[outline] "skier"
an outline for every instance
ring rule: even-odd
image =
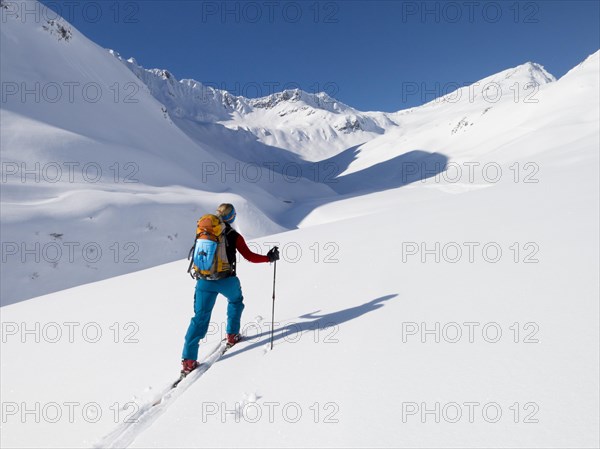
[[[248,247],[243,237],[231,227],[236,217],[236,212],[232,204],[224,203],[217,208],[216,214],[225,224],[226,251],[231,270],[226,277],[210,280],[201,278],[197,280],[194,298],[194,310],[195,314],[191,321],[186,334],[182,357],[182,376],[187,375],[198,366],[197,357],[200,340],[206,336],[212,311],[219,293],[226,297],[228,301],[227,316],[227,345],[233,345],[242,339],[239,333],[241,316],[244,307],[240,281],[236,275],[235,264],[238,250],[244,258],[253,263],[273,262],[279,259],[278,247],[271,248],[265,256],[252,252]]]

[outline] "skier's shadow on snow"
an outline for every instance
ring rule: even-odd
[[[276,323],[273,340],[275,345],[284,342],[292,343],[304,340],[306,334],[310,332],[315,333],[314,338],[315,342],[337,342],[336,334],[342,324],[360,317],[368,313],[383,307],[385,302],[397,296],[397,294],[390,294],[372,300],[364,304],[346,309],[318,316],[319,311],[309,313],[298,317],[304,321],[288,323],[284,327],[278,328]],[[224,355],[223,360],[241,353],[261,347],[265,347],[270,341],[271,334],[269,321],[267,331],[262,331],[267,325],[256,323],[249,323],[244,326],[246,334],[245,339],[246,343],[233,351]]]

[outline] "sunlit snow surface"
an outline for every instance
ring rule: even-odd
[[[472,86],[421,107],[390,114],[357,111],[330,98],[300,92],[255,101],[234,97],[142,68],[94,45],[71,26],[68,41],[44,29],[42,22],[8,19],[2,22],[0,77],[18,90],[1,101],[2,221],[2,349],[1,353],[2,447],[106,447],[113,443],[141,447],[598,447],[598,399],[599,52],[557,81],[533,62],[494,75],[478,84],[503,91],[499,99]],[[274,348],[270,350],[273,265],[238,263],[246,305],[242,323],[249,338],[206,369],[181,392],[152,407],[165,387],[177,378],[183,336],[192,313],[194,283],[185,273],[196,218],[225,201],[235,203],[238,213],[236,225],[259,253],[278,243],[283,257],[277,264]],[[205,360],[223,337],[226,301],[219,297],[199,359]],[[97,83],[103,95],[93,103],[77,88],[71,103],[65,83]],[[30,88],[40,82],[40,102],[32,95],[21,98],[22,83]],[[63,87],[63,96],[52,104],[50,82]],[[194,88],[208,95],[199,103],[193,99]],[[56,183],[56,166],[64,170]]]

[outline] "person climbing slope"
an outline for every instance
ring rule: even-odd
[[[247,260],[253,263],[264,263],[279,260],[279,252],[276,246],[270,249],[266,255],[254,253],[248,247],[243,236],[231,227],[236,217],[236,211],[232,204],[224,203],[217,208],[216,215],[206,214],[198,220],[195,246],[190,251],[191,263],[188,271],[196,281],[194,300],[194,315],[190,322],[185,338],[182,356],[182,376],[187,375],[199,365],[197,358],[200,341],[207,333],[212,311],[219,293],[225,296],[228,302],[227,313],[226,343],[231,346],[240,341],[240,322],[244,306],[241,285],[236,272],[236,264],[237,250]]]

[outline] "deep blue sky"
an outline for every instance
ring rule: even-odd
[[[497,72],[530,61],[538,62],[558,78],[600,47],[600,1],[459,1],[455,2],[385,1],[292,1],[260,0],[255,2],[221,1],[45,1],[46,5],[58,11],[87,36],[103,47],[114,49],[127,58],[134,56],[145,68],[166,68],[179,79],[191,78],[251,97],[268,94],[284,87],[299,87],[310,92],[321,90],[360,110],[394,111],[421,104],[451,85],[473,82]],[[407,89],[414,88],[415,83],[420,86],[419,93],[407,95]]]

